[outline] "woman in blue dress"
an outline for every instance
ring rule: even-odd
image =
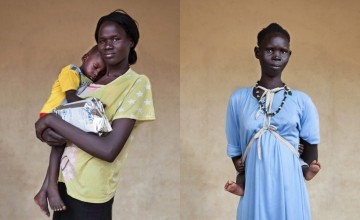
[[[287,31],[277,24],[273,23],[259,32],[257,46],[254,50],[255,56],[260,61],[261,71],[261,77],[254,87],[237,89],[231,96],[228,105],[226,122],[227,146],[227,153],[232,159],[237,170],[241,172],[241,165],[245,165],[245,189],[238,206],[237,215],[237,220],[311,220],[310,206],[301,163],[299,159],[298,147],[300,138],[305,149],[300,157],[311,167],[321,166],[317,163],[318,154],[316,145],[320,142],[318,114],[316,108],[308,95],[302,92],[290,89],[281,79],[281,75],[288,62],[291,55],[290,45],[290,37]],[[304,166],[305,171],[310,167]]]

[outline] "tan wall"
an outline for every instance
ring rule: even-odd
[[[49,94],[52,83],[56,78],[60,68],[70,63],[80,64],[80,57],[95,43],[94,34],[97,20],[102,16],[118,8],[124,9],[138,21],[141,35],[138,47],[138,63],[133,67],[137,72],[148,76],[152,82],[157,121],[143,125],[138,129],[143,138],[136,140],[136,144],[129,152],[129,156],[124,166],[113,209],[114,219],[179,219],[179,183],[180,179],[179,166],[179,9],[179,1],[156,0],[150,1],[145,0],[105,1],[86,0],[80,1],[15,1],[0,1],[0,72],[1,76],[0,85],[1,114],[0,118],[0,163],[1,167],[0,184],[0,219],[16,220],[33,219],[47,219],[33,202],[33,197],[39,188],[46,170],[50,149],[35,138],[34,125],[39,111]]]
[[[180,89],[181,105],[181,193],[181,219],[235,219],[238,198],[224,191],[223,186],[226,180],[236,178],[231,160],[226,157],[226,142],[224,129],[226,106],[230,94],[236,87],[253,86],[260,75],[259,65],[253,54],[257,33],[271,22],[277,22],[287,28],[291,35],[291,46],[293,54],[288,65],[283,74],[283,79],[290,87],[304,91],[310,95],[317,106],[321,120],[321,143],[319,147],[319,158],[323,168],[319,174],[307,184],[311,200],[313,219],[317,220],[330,219],[360,219],[359,204],[360,182],[358,149],[360,124],[359,112],[360,106],[360,94],[357,89],[360,82],[360,65],[358,56],[360,45],[360,1],[291,1],[287,0],[257,1],[181,0],[180,7],[181,35],[180,39],[181,79]]]
[[[360,93],[356,90],[359,82],[359,63],[357,59],[357,51],[360,46],[360,18],[358,1],[313,1],[309,3],[285,0],[275,1],[249,1],[181,0],[179,8],[179,1],[154,0],[118,1],[74,1],[70,4],[57,1],[48,2],[36,0],[26,3],[19,1],[0,1],[0,59],[0,89],[1,112],[0,121],[0,163],[1,167],[0,184],[0,219],[47,219],[31,201],[41,183],[46,167],[49,150],[44,144],[35,139],[34,124],[41,106],[47,97],[52,83],[61,67],[69,63],[79,64],[81,55],[94,43],[93,31],[99,17],[117,8],[123,8],[139,22],[141,35],[138,51],[139,59],[134,69],[149,76],[153,84],[157,121],[143,125],[138,132],[144,136],[130,151],[124,167],[114,205],[114,219],[181,219],[234,219],[238,198],[223,191],[223,185],[227,179],[234,179],[235,175],[231,162],[225,155],[224,119],[227,101],[230,94],[236,87],[253,85],[259,77],[259,64],[252,54],[258,31],[272,21],[278,22],[289,30],[292,37],[291,44],[293,54],[282,79],[291,87],[305,91],[313,98],[321,116],[321,131],[320,158],[323,168],[317,177],[308,184],[314,219],[359,219],[359,191],[360,178],[357,151],[359,124]],[[181,87],[179,82],[181,70]]]

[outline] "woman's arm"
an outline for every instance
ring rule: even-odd
[[[93,156],[98,158],[109,162],[113,162],[118,155],[125,144],[135,124],[135,120],[127,118],[117,119],[113,121],[112,126],[112,131],[105,136],[99,136],[89,133],[85,132],[78,128],[70,124],[63,120],[59,117],[54,114],[48,114],[48,115],[38,120],[35,125],[36,129],[36,135],[40,140],[44,141],[42,135],[44,131],[48,128],[52,129],[57,133],[73,143],[78,147]]]
[[[55,131],[50,128],[46,128],[42,134],[42,137],[45,143],[46,142],[49,146],[54,147],[65,147],[67,140],[63,137],[55,132]]]

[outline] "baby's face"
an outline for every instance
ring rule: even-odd
[[[85,75],[93,81],[95,81],[101,77],[105,72],[105,64],[101,57],[99,53],[97,53],[89,55],[88,59],[83,63],[83,67],[84,75]]]

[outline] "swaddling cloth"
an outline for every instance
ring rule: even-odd
[[[86,132],[96,133],[100,135],[111,131],[112,129],[110,124],[105,114],[103,104],[98,99],[94,98],[88,99],[61,105],[54,109],[53,112],[62,117],[62,119]]]

